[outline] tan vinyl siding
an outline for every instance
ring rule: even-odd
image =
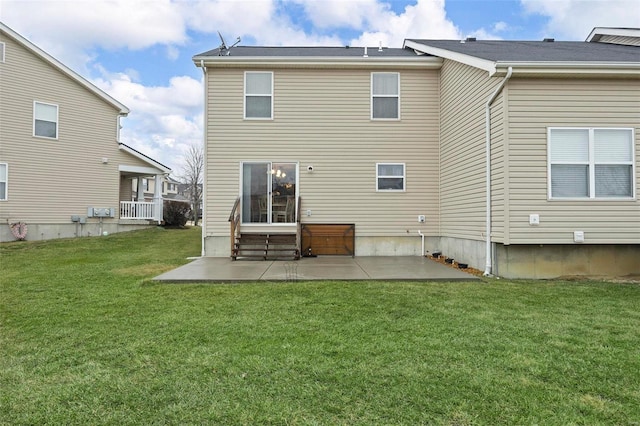
[[[0,91],[2,98],[0,105],[0,161],[9,163],[9,200],[0,204],[0,219],[5,220],[20,220],[29,223],[70,223],[70,214],[86,215],[87,206],[118,207],[119,177],[117,157],[116,126],[118,111],[110,105],[9,38],[2,35],[2,42],[6,42],[6,62],[1,65]],[[33,108],[34,100],[58,105],[58,140],[33,137]],[[102,158],[110,158],[107,164],[102,164]]]
[[[510,177],[509,188],[510,192],[509,221],[511,243],[573,243],[573,231],[585,231],[585,243],[640,243],[640,203],[637,199],[629,201],[605,201],[601,200],[575,201],[548,200],[547,163],[547,127],[614,127],[635,128],[636,194],[640,188],[640,80],[624,80],[512,79],[509,84],[509,105],[510,139],[509,156]],[[531,213],[540,214],[540,226],[530,226],[528,220]]]
[[[125,201],[129,201],[133,199],[132,179],[121,175],[120,182],[120,187],[119,196],[120,200]]]
[[[302,211],[312,210],[312,217],[303,216],[304,223],[355,223],[357,236],[394,236],[414,234],[420,229],[430,235],[436,235],[438,230],[438,121],[439,111],[437,71],[415,70],[400,70],[401,92],[401,121],[370,121],[370,69],[354,70],[274,69],[274,120],[243,120],[243,83],[244,69],[209,69],[207,73],[207,136],[207,236],[228,236],[229,228],[227,220],[234,201],[239,194],[240,161],[286,161],[299,162],[299,189],[302,200]],[[390,193],[376,193],[376,162],[397,162],[406,164],[406,192]],[[427,216],[427,224],[417,224],[417,217],[420,213]],[[313,173],[307,172],[307,165],[314,165]]]
[[[508,180],[508,164],[506,160],[508,153],[508,146],[504,141],[508,140],[507,127],[504,121],[505,112],[505,97],[503,96],[505,89],[503,89],[503,93],[496,98],[491,109],[491,164],[492,168],[491,179],[491,193],[492,227],[491,231],[492,237],[492,241],[504,243],[507,238],[508,228],[505,227],[506,214],[508,203],[508,194],[506,191],[506,183]]]
[[[441,194],[441,236],[454,237],[483,241],[486,228],[486,184],[485,173],[486,169],[485,144],[485,103],[501,79],[489,79],[487,72],[445,59],[441,72]],[[501,154],[500,147],[501,143],[499,136],[495,143],[496,150],[495,157],[499,162]],[[494,118],[499,119],[501,111],[494,111]],[[500,127],[494,127],[497,134],[501,131]],[[498,227],[498,234],[502,232]],[[495,184],[500,185],[500,180]]]

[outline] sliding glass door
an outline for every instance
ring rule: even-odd
[[[242,166],[242,196],[242,222],[246,224],[277,224],[296,223],[297,171],[297,163],[253,162],[244,162]]]

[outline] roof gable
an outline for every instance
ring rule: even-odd
[[[0,23],[0,31],[28,50],[51,66],[64,74],[115,108],[123,115],[127,115],[130,111],[127,107],[72,70],[28,40],[1,22]]]
[[[120,150],[124,151],[140,160],[149,165],[153,168],[161,170],[163,173],[167,174],[171,172],[171,169],[165,165],[159,162],[127,145],[123,143],[119,143]],[[121,167],[121,171],[126,170]]]
[[[405,46],[418,51],[467,64],[487,71],[493,75],[501,68],[511,67],[516,68],[556,69],[564,68],[571,69],[576,72],[581,69],[592,73],[598,69],[607,70],[625,70],[632,74],[640,73],[640,47],[617,45],[599,43],[560,41],[514,41],[492,40],[487,41],[463,40],[438,40],[406,39]]]

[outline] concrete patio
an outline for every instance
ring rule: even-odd
[[[233,261],[229,258],[203,257],[154,278],[153,281],[171,283],[208,282],[279,281],[340,280],[408,280],[431,281],[467,281],[480,280],[479,278],[454,268],[443,265],[425,257],[416,256],[408,257],[361,257],[321,256],[314,258],[303,258],[297,261],[289,260],[241,260]]]

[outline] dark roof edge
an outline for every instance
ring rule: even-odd
[[[149,161],[155,167],[160,169],[167,173],[171,172],[171,168],[159,162],[126,144],[119,142],[119,145],[131,153],[146,161]]]

